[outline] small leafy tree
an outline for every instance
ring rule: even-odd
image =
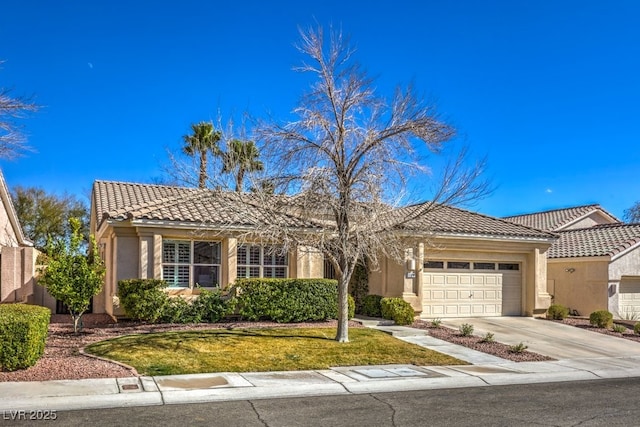
[[[105,272],[102,260],[98,255],[96,241],[90,236],[87,254],[83,254],[84,240],[81,230],[81,221],[77,218],[71,218],[69,222],[71,230],[71,235],[68,245],[61,239],[49,242],[50,261],[43,271],[38,281],[40,285],[44,286],[53,297],[63,302],[69,309],[73,320],[74,332],[78,333],[81,328],[81,319],[84,313],[88,310],[92,297],[96,295],[101,291]]]

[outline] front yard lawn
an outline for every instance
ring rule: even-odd
[[[394,338],[386,333],[369,329],[354,328],[349,330],[350,343],[334,342],[335,328],[276,328],[271,329],[241,329],[223,330],[219,329],[142,334],[124,336],[92,344],[84,348],[87,353],[121,362],[134,367],[141,375],[165,375],[219,372],[250,372],[325,369],[330,367],[387,364],[412,364],[420,366],[439,365],[462,365],[467,363],[455,358],[412,344]]]

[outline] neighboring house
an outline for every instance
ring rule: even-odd
[[[121,313],[113,304],[119,280],[134,278],[163,278],[175,290],[187,292],[194,286],[208,288],[225,287],[240,277],[283,277],[306,278],[323,277],[326,271],[323,256],[316,249],[300,247],[283,254],[276,242],[261,242],[249,232],[259,225],[269,226],[269,220],[257,209],[249,215],[237,197],[252,197],[203,189],[103,181],[95,181],[91,202],[91,232],[95,235],[107,270],[104,291],[94,299],[94,312]],[[546,290],[546,251],[557,238],[555,234],[455,208],[441,206],[396,228],[407,238],[406,263],[383,259],[379,269],[370,273],[369,293],[405,298],[424,317],[531,315],[546,311],[551,299]],[[314,225],[295,216],[293,210],[278,220],[312,233]],[[411,206],[395,210],[389,218],[404,218],[407,209],[419,210],[421,206]]]
[[[25,238],[13,205],[9,191],[1,171],[0,172],[0,303],[21,302],[33,302],[35,266],[37,251],[31,242]]]
[[[555,232],[561,237],[549,250],[547,271],[549,293],[553,295],[555,303],[565,305],[583,315],[588,315],[595,310],[607,309],[617,316],[623,318],[640,317],[640,224],[624,224],[598,205],[588,205],[505,218],[512,222]]]

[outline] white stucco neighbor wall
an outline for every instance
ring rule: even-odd
[[[608,287],[608,310],[618,316],[619,308],[620,282],[625,277],[640,277],[640,246],[636,246],[628,250],[620,256],[613,259],[610,263],[608,269],[609,280]]]

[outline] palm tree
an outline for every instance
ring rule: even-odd
[[[234,139],[230,141],[227,151],[223,155],[223,173],[235,173],[236,192],[241,192],[243,188],[244,174],[256,171],[261,171],[265,168],[262,161],[258,160],[260,152],[253,141],[245,141]]]
[[[221,133],[214,129],[212,122],[202,122],[191,125],[192,135],[184,135],[183,138],[185,145],[183,148],[184,153],[190,156],[194,156],[198,153],[200,157],[199,178],[199,187],[203,189],[206,185],[207,175],[207,156],[210,150],[215,155],[219,155],[219,150],[218,143],[221,138]]]

